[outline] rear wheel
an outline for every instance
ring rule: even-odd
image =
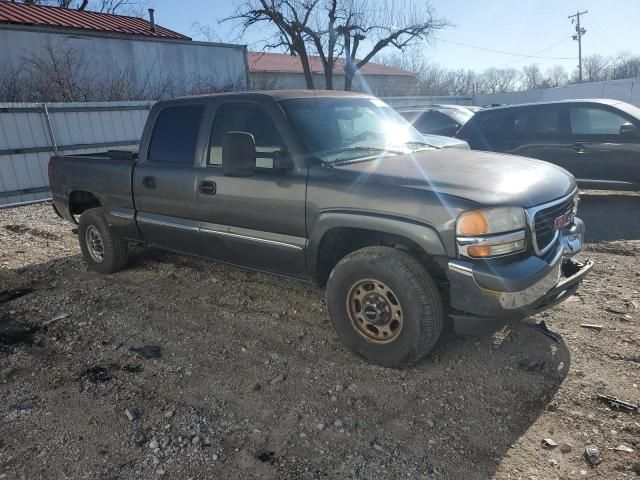
[[[127,242],[117,236],[110,228],[100,208],[93,208],[82,213],[79,222],[78,231],[78,235],[82,253],[89,269],[102,273],[112,273],[124,269],[128,263],[128,247]]]
[[[327,285],[327,303],[330,316],[340,339],[350,350],[372,363],[390,367],[404,367],[416,362],[432,350],[441,335],[444,321],[444,311],[440,294],[434,281],[421,264],[406,252],[388,247],[368,247],[349,254],[338,263],[331,273]]]

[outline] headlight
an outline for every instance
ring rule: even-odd
[[[526,223],[524,210],[519,207],[501,207],[464,212],[457,218],[456,229],[458,247],[461,255],[471,257],[479,258],[496,256],[514,253],[524,250],[526,243],[525,227]]]

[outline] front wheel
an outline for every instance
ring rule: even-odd
[[[126,242],[115,234],[110,228],[100,208],[93,208],[82,213],[79,222],[78,231],[78,235],[82,253],[89,269],[102,273],[112,273],[124,269],[128,263],[128,246]]]
[[[369,362],[389,367],[405,367],[418,361],[433,349],[443,331],[444,311],[441,298],[434,280],[419,262],[406,252],[388,247],[367,247],[345,256],[332,270],[327,285],[327,303],[330,316],[339,337],[349,349]]]

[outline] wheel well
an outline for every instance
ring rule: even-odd
[[[371,230],[346,227],[330,229],[323,237],[318,250],[316,269],[316,281],[321,286],[325,285],[330,273],[337,263],[348,254],[365,247],[374,246],[386,246],[404,250],[419,260],[422,265],[429,271],[436,281],[446,277],[440,267],[418,244],[404,237],[393,234]]]
[[[77,190],[72,192],[69,197],[69,210],[72,215],[80,215],[85,211],[92,208],[100,207],[101,205],[99,201],[96,196],[89,192]]]

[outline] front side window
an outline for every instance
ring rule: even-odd
[[[626,118],[613,112],[599,108],[586,106],[570,107],[570,113],[571,129],[573,134],[596,135],[618,135],[620,132],[620,127],[625,123],[629,123]]]
[[[284,151],[284,144],[275,124],[265,109],[258,105],[250,103],[231,102],[221,105],[216,114],[209,152],[208,165],[222,165],[222,146],[224,134],[231,131],[247,132],[253,135],[258,156],[255,167],[273,169],[273,158],[262,158],[260,156],[269,157],[274,151]]]
[[[390,154],[407,153],[425,145],[424,137],[399,114],[379,99],[365,98],[328,98],[309,98],[285,100],[281,102],[290,122],[308,153],[324,162],[344,161],[379,154]]]
[[[148,161],[185,164],[194,164],[198,136],[203,113],[203,107],[196,105],[185,105],[165,108],[159,114],[156,120],[150,142],[148,157]]]
[[[547,107],[540,107],[523,109],[515,113],[513,124],[513,131],[515,135],[522,136],[529,138],[540,136],[556,135],[560,133],[560,108],[553,106]]]

